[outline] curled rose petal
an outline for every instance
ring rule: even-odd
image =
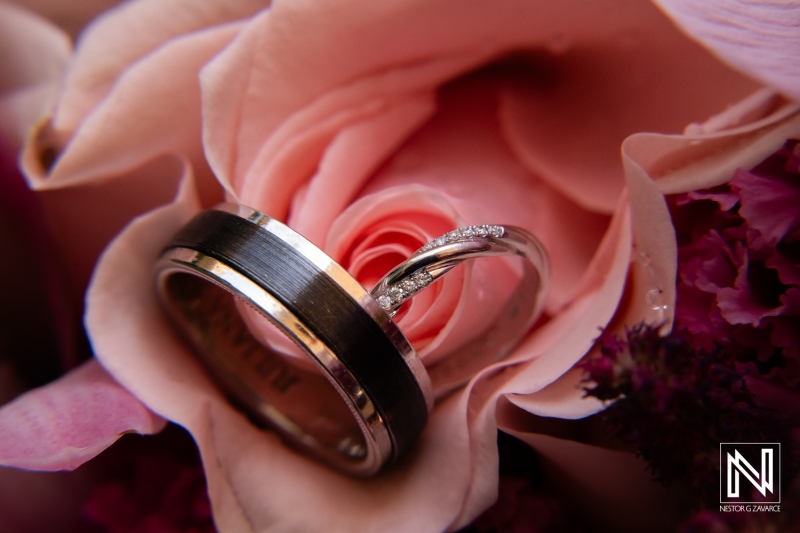
[[[116,441],[122,433],[135,432],[146,434],[158,432],[165,426],[165,420],[149,411],[127,390],[121,387],[94,361],[90,361],[56,382],[29,392],[0,408],[0,465],[39,470],[72,470],[94,457]]]
[[[60,130],[50,122],[41,124],[25,147],[22,156],[22,165],[28,179],[40,194],[55,235],[54,255],[70,259],[61,263],[62,271],[70,286],[72,303],[77,309],[81,306],[84,291],[97,258],[105,245],[132,217],[172,200],[180,179],[186,174],[192,174],[203,183],[216,183],[207,166],[201,147],[198,68],[228,42],[235,28],[220,25],[185,35],[159,47],[147,56],[124,68],[107,94],[78,124],[75,131]],[[83,65],[103,61],[103,54],[91,54],[91,45],[88,52],[79,50],[75,60]],[[66,92],[60,99],[58,109],[66,114],[74,103]],[[222,197],[218,187],[206,187],[211,202]],[[112,17],[108,24],[126,24]],[[171,73],[169,78],[159,75],[165,71]]]
[[[34,178],[35,187],[43,189],[70,186],[102,178],[117,177],[161,156],[172,153],[187,154],[198,169],[202,169],[200,147],[199,85],[196,78],[197,70],[235,34],[235,27],[221,26],[175,39],[120,73],[113,88],[77,125],[59,126],[57,118],[40,129],[36,143],[30,144],[22,160],[28,175]],[[61,113],[81,106],[68,100],[70,93],[64,93],[58,107]],[[43,152],[52,152],[53,161],[45,162]],[[79,57],[89,63],[88,52],[79,51]],[[172,73],[168,80],[157,74],[166,70]],[[169,124],[183,124],[182,128],[169,128]],[[130,127],[119,128],[124,123]]]
[[[757,92],[716,116],[701,125],[693,124],[686,128],[685,135],[674,135],[655,133],[635,133],[625,140],[623,151],[638,162],[657,183],[662,193],[671,194],[716,186],[727,182],[738,168],[752,168],[785,143],[797,131],[799,105],[786,100],[767,90]]]

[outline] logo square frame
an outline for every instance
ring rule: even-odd
[[[720,504],[781,504],[781,443],[720,443]],[[763,499],[759,501],[751,501],[750,495],[756,492],[761,493]],[[747,490],[742,497],[743,488]]]

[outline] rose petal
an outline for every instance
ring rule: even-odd
[[[56,98],[59,82],[71,51],[69,39],[62,31],[26,11],[3,2],[0,6],[0,56],[3,60],[0,64],[0,135],[15,148],[22,145],[31,127],[50,112]]]
[[[671,194],[712,187],[726,183],[738,168],[752,168],[781,147],[787,139],[797,135],[800,130],[800,106],[775,97],[772,93],[759,92],[754,98],[744,100],[727,113],[748,117],[747,122],[741,123],[736,119],[732,128],[705,133],[702,127],[687,129],[686,135],[669,135],[650,133],[637,133],[626,139],[622,150],[656,180],[660,189],[666,194]],[[767,110],[767,114],[750,114],[754,109]],[[765,99],[771,102],[767,107],[763,106]]]
[[[171,39],[209,27],[245,17],[264,7],[264,2],[257,0],[248,0],[233,2],[210,0],[199,6],[190,0],[145,0],[121,3],[117,8],[105,12],[82,33],[76,57],[67,78],[57,114],[53,121],[56,131],[73,132],[84,118],[99,104],[115,83],[120,74],[132,64],[158,48]]]
[[[205,124],[214,125],[207,133],[210,149],[209,160],[225,184],[233,177],[232,186],[248,201],[280,218],[285,217],[292,193],[316,171],[329,172],[328,176],[347,170],[348,181],[354,183],[344,190],[350,193],[366,177],[364,173],[390,155],[392,149],[431,113],[433,97],[429,94],[384,95],[417,84],[429,84],[445,72],[452,72],[462,67],[464,59],[460,56],[397,71],[393,70],[378,76],[360,80],[340,88],[335,88],[289,118],[259,150],[252,164],[253,179],[249,179],[244,169],[239,174],[232,174],[219,167],[215,145],[225,132],[225,127],[248,128],[248,123],[230,125],[231,119],[226,113],[223,124],[217,116],[221,108],[208,105],[204,111]],[[360,148],[361,153],[353,166],[353,174],[337,160],[340,146],[351,143],[354,137],[370,133],[380,133],[384,138],[379,143],[373,135]],[[216,60],[204,72],[208,79],[233,75],[226,71],[216,73]],[[251,139],[241,138],[237,146],[243,149],[254,143]],[[392,124],[400,130],[388,134],[384,128]],[[217,96],[212,92],[204,101],[216,101]],[[209,82],[204,88],[223,90]],[[335,163],[320,161],[324,155]],[[264,128],[258,128],[259,136]]]
[[[51,384],[29,392],[0,408],[0,464],[36,470],[72,470],[94,457],[113,443],[121,434],[132,431],[145,434],[159,432],[166,422],[149,411],[126,390],[119,386],[93,359],[63,378]]]
[[[543,388],[563,374],[588,352],[601,329],[645,322],[670,328],[674,311],[677,252],[670,216],[663,197],[655,185],[636,163],[623,152],[628,188],[627,200],[622,202],[577,292],[581,296],[567,308],[541,327],[516,351],[515,360],[526,362],[506,371],[513,375],[503,387],[504,392],[516,394],[508,399],[521,407],[537,410],[542,408],[536,395],[526,396]],[[559,416],[569,416],[567,405],[573,405],[575,417],[583,416],[598,404],[587,400],[557,406]],[[572,391],[573,397],[583,397],[582,391],[576,387]],[[635,245],[635,252],[631,258],[631,236]],[[628,292],[625,301],[621,301],[623,288]]]
[[[200,99],[197,73],[202,65],[231,39],[236,32],[236,27],[220,27],[174,40],[124,72],[106,98],[88,115],[45,177],[39,161],[39,153],[43,148],[34,143],[29,145],[23,159],[27,173],[38,188],[61,187],[91,181],[103,181],[131,170],[162,155],[172,153],[184,154],[193,161],[198,169],[206,166],[201,152]],[[66,103],[62,102],[58,109],[66,109]]]
[[[379,166],[384,163],[386,155],[396,150],[409,134],[431,115],[435,106],[429,97],[409,100],[386,111],[356,122],[354,116],[347,119],[356,123],[338,131],[334,139],[327,145],[315,177],[308,182],[303,200],[292,213],[286,222],[309,239],[323,241],[332,221],[344,210]],[[260,182],[260,191],[248,191],[248,198],[270,197],[271,192],[267,185],[268,181]]]
[[[687,0],[654,0],[686,33],[714,52],[731,65],[795,99],[800,99],[800,66],[797,61],[800,51],[800,10],[795,4],[776,0],[706,0],[702,2]]]
[[[206,452],[206,467],[215,514],[220,530],[255,531],[271,528],[289,531],[337,531],[358,530],[387,531],[392,530],[430,532],[449,530],[464,501],[467,490],[474,484],[496,489],[497,462],[487,458],[480,465],[481,478],[469,479],[470,447],[465,425],[464,396],[457,396],[438,406],[413,452],[394,468],[378,477],[366,480],[353,479],[290,451],[270,434],[257,430],[243,419],[218,412],[212,413],[214,432],[210,435],[211,420],[192,426],[193,435],[199,436],[202,450]],[[237,434],[235,446],[227,434]],[[434,505],[419,505],[421,501],[437,502]],[[488,440],[494,442],[494,434],[490,431]],[[313,507],[314,513],[301,511]]]
[[[340,110],[352,108],[362,116],[380,111],[419,94],[418,86],[430,87],[445,75],[450,75],[464,68],[465,61],[474,62],[474,55],[466,57],[458,47],[451,47],[452,57],[425,61],[418,65],[407,59],[397,60],[407,48],[416,49],[422,44],[416,39],[407,39],[403,21],[416,18],[420,11],[403,7],[399,13],[384,13],[385,8],[336,2],[316,5],[311,9],[288,2],[275,2],[271,10],[258,17],[242,32],[233,45],[204,71],[204,100],[210,161],[217,174],[238,189],[244,175],[255,166],[255,158],[272,165],[259,164],[257,172],[265,180],[284,168],[276,159],[276,148],[287,141],[293,141],[295,131],[336,119]],[[310,111],[292,119],[285,127],[287,132],[271,140],[268,147],[265,141],[290,114],[312,103]],[[418,35],[446,35],[433,28],[425,29],[436,17],[416,19]],[[269,98],[253,97],[256,87],[269,87]],[[358,73],[380,69],[367,83],[359,79]],[[405,63],[401,71],[386,70],[386,64]],[[392,18],[392,25],[380,24],[380,20],[387,15]],[[258,121],[242,120],[238,117],[259,117]],[[298,70],[291,65],[302,62],[303,68]],[[304,39],[300,35],[315,35],[315,39]],[[378,43],[394,43],[390,49]],[[484,50],[476,53],[481,57],[487,57]],[[320,55],[319,45],[324,47],[324,54]],[[393,12],[398,6],[391,6],[388,10]],[[337,90],[344,81],[349,83]]]
[[[217,174],[237,188],[248,172],[256,172],[260,179],[277,180],[283,165],[266,166],[292,137],[287,131],[298,128],[293,113],[327,102],[326,118],[340,111],[369,103],[375,112],[435,90],[440,84],[500,53],[525,47],[555,56],[573,47],[608,42],[610,47],[637,49],[642,41],[654,45],[645,47],[652,52],[672,50],[664,46],[663,37],[671,31],[676,44],[683,43],[655,9],[643,2],[620,1],[611,6],[568,2],[551,3],[541,2],[497,4],[488,9],[480,3],[440,1],[367,4],[329,2],[309,9],[303,3],[275,2],[271,10],[260,15],[204,72],[204,99],[209,158]],[[728,83],[715,84],[701,97],[683,99],[682,104],[695,105],[708,112],[719,107],[719,90],[732,91],[727,99],[734,101],[756,86],[742,77],[728,76]],[[723,74],[708,57],[694,48],[692,53],[668,54],[679,73],[686,72],[686,57],[692,57],[693,73],[719,77]],[[649,68],[663,68],[663,60],[644,64]],[[690,83],[682,85],[699,90],[706,85]],[[675,79],[675,88],[681,88],[681,81]],[[323,116],[318,111],[315,123]],[[574,127],[583,127],[579,120]]]
[[[545,387],[536,392],[529,394],[505,394],[505,400],[529,413],[545,417],[568,419],[574,419],[583,418],[597,413],[606,407],[601,401],[585,395],[583,388],[586,373],[582,370],[573,368]],[[511,429],[500,421],[503,417],[499,417],[498,427],[503,431]],[[506,405],[502,401],[500,405]]]
[[[511,145],[529,169],[571,200],[590,210],[610,214],[615,207],[624,182],[619,156],[619,146],[628,135],[642,131],[679,132],[692,119],[705,116],[739,100],[750,92],[754,87],[682,36],[656,13],[641,8],[625,17],[628,27],[616,34],[597,40],[594,35],[565,36],[563,48],[554,58],[532,56],[527,60],[539,70],[506,92],[502,112],[502,120]]]
[[[617,310],[627,280],[631,257],[630,216],[626,208],[627,203],[622,203],[592,265],[588,270],[581,287],[580,295],[570,305],[537,329],[517,348],[510,358],[496,366],[510,366],[504,370],[506,377],[496,394],[514,394],[508,398],[518,405],[525,407],[527,395],[537,392],[555,381],[566,372],[590,350],[601,330],[607,326]],[[634,323],[645,318],[646,307],[643,299],[633,306]],[[578,411],[569,416],[564,405],[559,407],[559,416],[578,417],[587,409],[586,404],[574,404]],[[490,378],[497,369],[487,369],[482,375]],[[583,396],[582,391],[576,389],[572,392],[578,397]],[[602,284],[596,284],[597,277],[604,280]],[[534,396],[531,406],[539,404]],[[585,401],[595,407],[596,403]]]
[[[228,42],[236,28],[221,27],[188,35],[160,48],[124,72],[113,89],[80,126],[48,176],[41,167],[39,147],[34,141],[28,144],[23,160],[27,176],[40,191],[56,236],[56,253],[70,260],[63,263],[64,274],[74,291],[73,300],[77,307],[83,299],[83,292],[97,256],[124,224],[137,215],[173,199],[179,180],[190,172],[198,179],[208,201],[222,199],[217,183],[207,166],[202,152],[198,72],[200,66]],[[162,76],[167,70],[171,76]]]
[[[524,407],[548,410],[548,416],[585,416],[602,408],[598,402],[583,399],[582,391],[575,387],[558,388],[559,395],[567,402],[549,403],[531,393],[540,391],[555,381],[589,350],[599,330],[613,315],[622,294],[630,261],[629,218],[623,202],[585,279],[589,283],[593,275],[607,278],[599,290],[588,291],[547,323],[539,327],[505,360],[479,372],[470,384],[469,428],[472,451],[473,485],[461,515],[463,525],[474,517],[475,510],[483,508],[491,499],[496,486],[490,486],[479,479],[487,458],[493,458],[497,448],[492,438],[497,427],[494,416],[498,398],[504,395]],[[573,384],[572,378],[561,382]]]

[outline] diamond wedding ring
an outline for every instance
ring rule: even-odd
[[[245,411],[257,424],[275,428],[291,443],[331,465],[353,475],[369,476],[400,457],[413,443],[426,424],[434,399],[431,381],[416,352],[391,318],[404,302],[467,258],[517,254],[526,260],[522,298],[515,298],[513,311],[495,330],[518,340],[538,315],[547,281],[547,259],[537,240],[516,227],[476,226],[460,229],[430,243],[380,280],[371,293],[317,247],[279,221],[253,209],[227,203],[196,215],[168,242],[156,266],[156,285],[162,304],[230,400]],[[256,333],[241,311],[248,306],[265,326]]]
[[[393,316],[403,303],[463,261],[475,258],[508,255],[520,255],[528,260],[528,268],[532,267],[536,275],[532,283],[539,289],[544,289],[544,281],[550,276],[546,254],[538,241],[527,232],[517,227],[493,225],[480,225],[459,228],[431,241],[417,251],[406,261],[395,268],[376,284],[371,293],[381,306],[385,310]],[[545,294],[544,290],[538,290],[529,296],[537,310]]]

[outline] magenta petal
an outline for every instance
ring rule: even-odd
[[[165,421],[145,408],[137,399],[115,382],[95,360],[91,360],[57,381],[24,394],[0,409],[0,465],[37,470],[72,470],[94,457],[116,441],[121,434],[129,432],[154,433],[164,428]]]
[[[740,270],[733,287],[726,287],[719,290],[717,294],[718,305],[722,315],[730,324],[749,324],[753,326],[759,326],[763,318],[782,314],[784,307],[780,299],[782,285],[777,279],[777,274],[764,266],[763,262],[747,259]]]
[[[764,239],[771,245],[775,245],[789,233],[800,226],[800,211],[797,207],[800,202],[800,182],[794,174],[762,176],[752,172],[747,172],[740,170],[733,176],[731,183],[740,189],[741,204],[740,215],[745,219],[749,226],[759,231]]]

